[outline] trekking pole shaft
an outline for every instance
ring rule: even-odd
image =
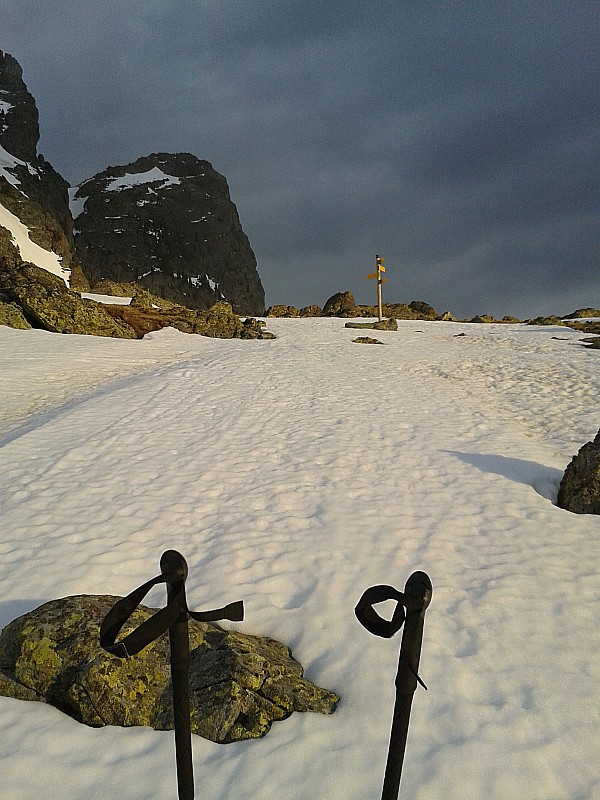
[[[408,727],[413,695],[397,695],[394,710],[386,768],[381,800],[397,800],[406,746]]]
[[[180,615],[169,629],[175,744],[178,793],[179,800],[194,800],[194,787],[191,738],[189,686],[189,667],[190,661],[188,619],[185,597],[185,579],[188,573],[187,562],[177,551],[171,550],[164,553],[161,559],[161,568],[164,573],[174,573],[178,576],[172,583],[167,581],[167,595],[168,603],[180,603]]]
[[[423,607],[407,611],[400,651],[398,671],[396,678],[396,696],[387,762],[381,800],[397,800],[406,744],[412,700],[418,683],[417,679],[422,641],[425,610],[431,599],[431,581],[425,573],[417,572],[410,577],[405,588],[405,594],[414,598],[422,598]]]
[[[187,614],[183,613],[173,625],[169,631],[171,654],[171,668],[173,699],[174,727],[177,774],[178,794],[179,800],[194,800],[194,788],[191,737],[189,689],[189,639]]]

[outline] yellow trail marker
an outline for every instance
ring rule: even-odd
[[[374,279],[379,277],[379,273],[374,273],[367,275],[367,279]]]

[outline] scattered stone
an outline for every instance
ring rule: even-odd
[[[352,341],[355,343],[366,344],[384,344],[380,340],[366,336],[362,337],[358,337]]]
[[[320,306],[316,305],[308,305],[310,306],[303,307],[300,311],[300,317],[318,317],[322,315],[322,310]]]
[[[560,484],[557,502],[558,506],[572,512],[580,514],[600,514],[600,430],[594,440],[584,445],[573,458],[565,471]]]
[[[554,315],[549,315],[551,316],[539,317],[533,319],[527,320],[527,324],[532,325],[540,325],[544,326],[551,325],[564,326],[565,324],[562,319]]]
[[[356,306],[353,292],[348,291],[336,293],[328,299],[323,308],[322,316],[333,316],[344,317],[355,316],[355,310]]]
[[[454,317],[450,311],[446,311],[441,315],[436,318],[439,321],[449,321],[453,322],[456,321]]]
[[[513,316],[504,316],[501,321],[502,323],[509,324],[518,324],[522,321],[521,320]]]
[[[496,319],[490,315],[485,314],[481,315],[478,315],[469,320],[471,323],[488,324],[495,323]]]
[[[376,322],[371,322],[359,323],[351,322],[345,323],[345,328],[362,329],[367,329],[389,331],[398,331],[398,325],[396,320],[392,318],[393,319],[386,319]]]
[[[585,343],[585,346],[589,349],[600,349],[600,336],[594,336],[596,337],[591,337],[580,340]]]
[[[437,319],[438,315],[436,311],[433,307],[426,303],[422,301],[413,300],[409,304],[409,308],[418,314],[420,319]]]
[[[296,307],[287,305],[275,305],[268,308],[266,315],[268,317],[276,317],[274,318],[288,317],[295,318],[300,316],[300,313]]]
[[[51,601],[9,623],[0,634],[0,694],[24,700],[37,700],[54,706],[80,722],[94,727],[145,725],[160,731],[173,728],[168,636],[164,634],[137,655],[123,660],[108,654],[99,646],[99,627],[106,614],[119,597],[79,595]],[[339,698],[335,693],[321,688],[304,678],[302,666],[292,656],[287,646],[273,639],[226,631],[218,626],[189,620],[189,631],[191,658],[190,671],[191,728],[194,733],[215,742],[224,743],[263,737],[269,730],[273,721],[284,719],[295,711],[312,711],[327,714],[335,712]],[[157,610],[139,606],[123,629],[122,637],[148,618]]]
[[[464,332],[462,332],[458,334],[455,334],[453,338],[458,338],[467,336],[466,335],[466,333]]]
[[[593,317],[600,317],[600,309],[588,307],[589,308],[578,309],[571,313],[562,317],[563,320]]]

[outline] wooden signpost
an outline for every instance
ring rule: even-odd
[[[377,279],[378,316],[380,323],[383,317],[382,304],[382,292],[381,285],[387,281],[387,279],[381,275],[387,270],[383,265],[385,259],[380,257],[379,255],[376,255],[376,267],[377,271],[367,276],[368,279]]]

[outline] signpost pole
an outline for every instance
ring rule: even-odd
[[[378,318],[380,323],[383,318],[382,291],[382,284],[386,282],[386,278],[381,275],[387,270],[383,265],[384,259],[377,255],[376,256],[376,272],[372,273],[367,276],[368,279],[376,279],[377,285]]]

